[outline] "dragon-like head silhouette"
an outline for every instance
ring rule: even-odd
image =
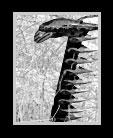
[[[97,16],[95,15],[90,15],[92,16],[88,16],[82,17],[77,20],[62,18],[55,19],[45,22],[39,26],[39,28],[37,32],[35,33],[34,40],[36,43],[40,43],[50,38],[55,38],[64,36],[68,36],[68,37],[70,36],[79,37],[87,35],[88,32],[91,31],[96,30],[98,29],[98,25],[97,24],[87,23],[83,22],[83,19],[87,18],[91,18]]]

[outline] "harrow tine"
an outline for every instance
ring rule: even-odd
[[[87,15],[83,17],[82,17],[77,20],[78,22],[84,20],[82,19],[89,18],[98,17],[98,15]]]

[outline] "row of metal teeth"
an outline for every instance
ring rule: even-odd
[[[39,32],[36,32],[35,36],[34,34],[34,41],[37,43],[41,43],[50,38],[51,38],[52,34],[52,32],[48,32],[48,33],[37,31]]]
[[[73,70],[69,69],[64,71],[64,75],[67,71],[71,72],[75,74],[80,74],[94,72],[91,70],[85,69],[81,67],[79,67],[75,70]],[[70,63],[68,62],[73,62],[78,64],[89,63],[94,62],[92,61],[88,61],[87,59],[80,57],[79,56],[76,60],[74,59],[68,59],[64,62]],[[65,85],[70,85],[70,84],[74,85],[78,85],[90,83],[93,81],[86,81],[88,82],[84,81],[84,83],[82,80],[78,81],[64,80],[64,82],[68,82],[69,83]],[[69,52],[69,51],[73,50],[79,53],[91,52],[98,51],[96,50],[85,51],[86,47],[84,45],[83,47],[79,49],[75,48],[71,48],[67,51]],[[72,96],[72,100],[70,97],[70,100],[62,99],[59,100],[59,104],[60,103],[59,105],[63,104],[66,104],[62,102],[77,103],[79,103],[87,100],[83,100],[75,101],[73,97]],[[74,109],[74,105],[73,107],[67,110],[66,108],[65,110],[63,109],[60,110],[71,113],[79,113],[84,111],[77,111],[75,107]],[[64,95],[65,93],[65,91],[69,92],[67,93],[75,94],[84,92],[88,92],[86,91],[78,91],[78,92],[73,89],[73,90],[62,90],[58,92],[62,93],[64,91]],[[93,38],[89,37],[84,38],[86,37],[83,38],[81,37],[79,38],[77,38],[79,42],[87,40],[95,39],[98,37]],[[81,118],[81,116],[75,117],[77,116],[74,115],[70,116],[71,120],[75,120]],[[75,39],[76,42],[76,37],[71,39],[74,39],[70,41],[72,42],[73,43]]]

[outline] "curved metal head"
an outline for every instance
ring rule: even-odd
[[[74,32],[73,36],[78,36],[79,34],[78,32],[84,33],[84,31],[86,32],[96,30],[98,29],[98,25],[97,24],[87,23],[83,22],[83,19],[88,18],[97,17],[97,15],[89,15],[91,16],[86,16],[82,17],[77,20],[62,18],[54,19],[46,22],[40,25],[38,31],[35,33],[34,40],[38,43],[42,42],[50,38],[54,38],[64,36],[68,36],[72,35],[72,32]]]

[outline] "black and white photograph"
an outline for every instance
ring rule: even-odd
[[[99,12],[13,12],[13,70],[14,68],[13,77],[14,75],[13,82],[13,125],[101,125],[101,58],[101,13]]]

